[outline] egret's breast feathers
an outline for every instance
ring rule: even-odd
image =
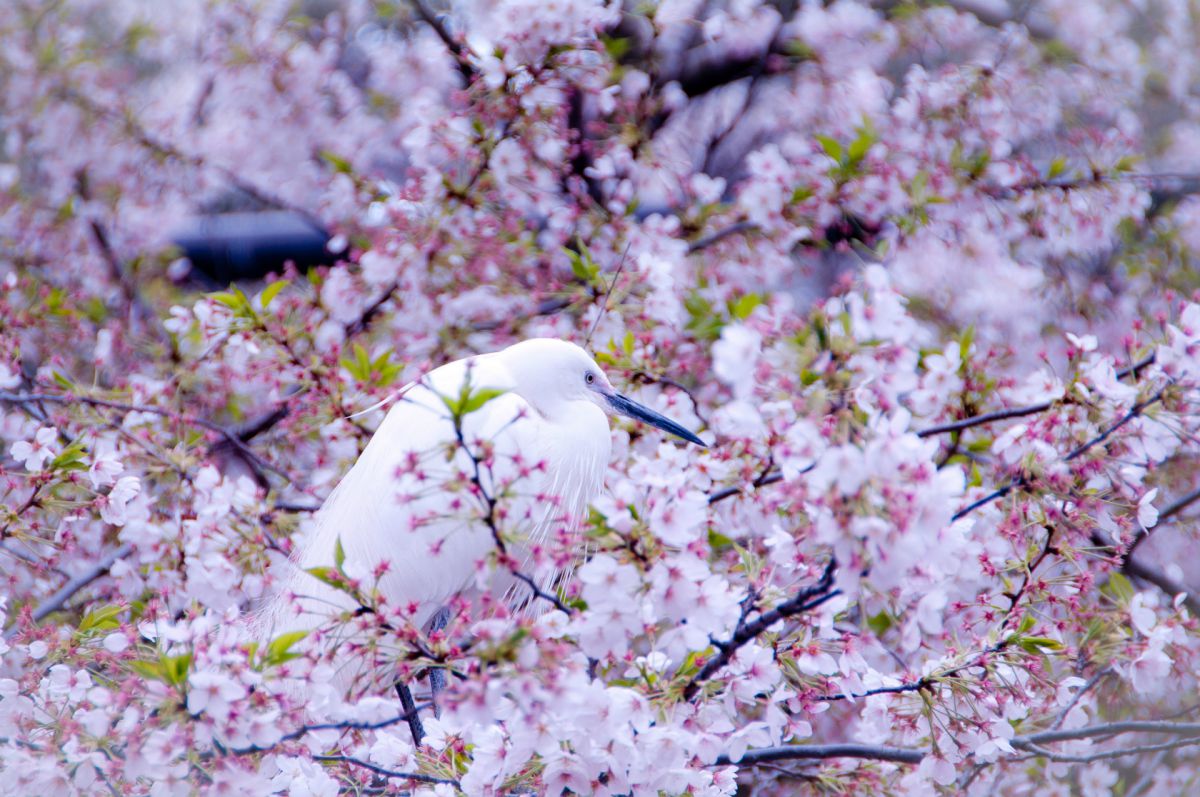
[[[299,554],[288,568],[269,620],[278,631],[314,627],[336,614],[356,609],[353,598],[320,582],[305,570],[333,565],[339,541],[345,554],[345,569],[392,607],[417,606],[414,622],[422,624],[453,596],[479,584],[484,566],[496,550],[496,533],[502,534],[511,555],[541,583],[551,584],[559,574],[530,562],[530,549],[558,527],[572,528],[601,487],[611,445],[606,416],[593,404],[583,402],[551,420],[539,413],[514,391],[511,377],[497,358],[487,355],[470,361],[470,386],[506,391],[461,419],[461,440],[443,396],[457,397],[468,375],[466,360],[435,369],[397,401],[352,469],[329,497],[317,517],[311,539],[298,541]],[[509,572],[493,574],[492,589],[520,603]],[[481,495],[474,482],[476,474],[485,494]],[[489,518],[488,497],[494,502]]]

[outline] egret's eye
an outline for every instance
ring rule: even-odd
[[[595,380],[595,374],[589,371],[585,373],[585,382],[589,385],[593,384]]]

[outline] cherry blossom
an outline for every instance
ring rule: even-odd
[[[1181,0],[927,4],[486,0],[478,3],[17,1],[0,4],[0,610],[0,791],[6,794],[797,794],[1186,794],[1200,765],[1192,715],[1200,652],[1194,527],[1200,491],[1200,315],[1196,10]],[[473,583],[446,598],[443,625],[416,622],[420,607],[389,605],[378,586],[398,557],[455,557],[453,538],[418,552],[403,540],[374,571],[352,555],[310,574],[345,596],[345,608],[304,636],[260,627],[258,608],[282,588],[277,573],[320,525],[318,510],[379,426],[390,399],[437,365],[538,335],[585,346],[620,390],[697,430],[708,447],[684,447],[639,424],[615,422],[602,495],[582,511],[527,480],[546,466],[469,434],[403,464],[378,502],[449,502],[496,544],[472,566]],[[216,286],[171,241],[226,212],[295,219],[328,239],[322,263]],[[479,474],[442,468],[466,445]],[[361,679],[344,671],[342,653],[363,663]]]
[[[40,427],[31,441],[19,440],[10,446],[10,455],[15,459],[23,462],[25,468],[32,471],[41,471],[45,466],[46,461],[56,457],[60,451],[58,440],[58,430],[53,427]]]

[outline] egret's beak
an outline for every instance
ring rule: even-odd
[[[613,392],[604,396],[615,412],[639,420],[663,430],[680,438],[703,447],[708,447],[702,440],[681,425],[620,394]]]

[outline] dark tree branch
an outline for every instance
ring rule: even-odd
[[[476,73],[475,68],[470,59],[470,52],[464,44],[452,35],[439,16],[432,11],[423,0],[411,0],[414,9],[419,17],[434,30],[455,60],[459,71],[464,80],[465,85],[469,86]]]
[[[926,428],[918,431],[917,436],[923,438],[946,433],[957,432],[976,426],[1003,420],[1028,416],[1048,410],[1055,404],[1052,400],[1026,406],[994,411]]]
[[[743,488],[739,487],[727,487],[710,493],[708,497],[708,504],[712,505],[732,497],[740,494],[744,492]],[[783,480],[783,476],[782,472],[777,470],[769,472],[755,480],[754,487],[761,487],[777,483]],[[803,473],[810,471],[813,466],[809,466],[801,471]]]
[[[757,225],[748,221],[739,221],[693,241],[688,245],[687,254],[695,254],[729,237],[745,232],[753,231],[758,229]]]
[[[1163,387],[1149,398],[1134,405],[1127,413],[1096,436],[1081,444],[1062,458],[1065,463],[1075,460],[1094,447],[1103,443],[1114,433],[1144,412],[1146,408],[1160,401],[1167,388]],[[1010,483],[975,501],[953,515],[951,520],[957,520],[1027,484],[1025,477],[1017,475]]]
[[[126,542],[87,571],[73,578],[45,601],[33,612],[32,619],[36,624],[51,614],[62,609],[75,594],[108,572],[115,562],[129,555],[133,550],[133,546]],[[11,638],[18,631],[18,625],[15,624],[4,633],[5,640]]]
[[[691,700],[705,683],[730,662],[738,650],[779,621],[815,608],[839,594],[840,590],[833,589],[833,578],[836,571],[836,560],[831,559],[825,568],[818,582],[802,589],[794,596],[749,622],[742,617],[729,640],[713,643],[719,652],[706,663],[684,688],[683,694],[684,700]]]
[[[1152,396],[1144,401],[1135,404],[1127,413],[1097,436],[1083,443],[1064,457],[1064,461],[1069,462],[1081,456],[1092,448],[1106,441],[1110,436],[1135,418],[1139,417],[1146,408],[1160,401],[1166,390],[1164,386]]]
[[[1015,737],[1009,741],[1014,748],[1060,762],[1079,762],[1101,760],[1200,744],[1200,723],[1185,723],[1128,721],[1111,723],[1067,730],[1051,730]],[[724,756],[717,760],[716,765],[727,765],[733,763],[754,765],[758,763],[785,760],[848,758],[888,761],[918,765],[928,753],[922,750],[846,743],[823,745],[784,745],[747,751],[737,763]],[[1187,738],[1163,744],[1128,747],[1096,753],[1085,757],[1066,756],[1044,749],[1043,745],[1063,741],[1086,739],[1102,739],[1128,733],[1142,733],[1179,736]]]
[[[411,781],[435,785],[440,784],[448,784],[460,789],[459,781],[452,779],[440,778],[424,774],[393,771],[351,756],[341,755],[314,755],[312,760],[325,762],[348,763],[365,769],[389,779],[403,779]]]
[[[1186,586],[1172,579],[1165,574],[1139,561],[1131,556],[1126,556],[1121,567],[1125,573],[1131,577],[1144,581],[1157,587],[1166,595],[1173,598],[1181,593],[1185,594],[1184,603],[1194,616],[1200,616],[1200,599]]]
[[[958,432],[979,425],[1036,414],[1048,410],[1060,400],[1051,400],[1025,406],[998,410],[923,429],[917,432],[918,437],[927,437],[945,433]],[[1155,361],[1155,355],[1151,355],[1118,371],[1116,375],[1118,379],[1137,375]]]
[[[112,246],[106,230],[98,220],[93,219],[89,221],[89,228],[100,252],[109,269],[111,277],[119,286],[129,308],[133,321],[139,322],[149,330],[160,343],[167,343],[168,337],[157,316],[145,301],[130,277],[116,252]],[[81,192],[82,198],[87,199],[86,192]]]
[[[89,396],[40,393],[30,394],[0,392],[0,401],[18,404],[44,402],[68,405],[77,403],[129,412],[141,412],[158,415],[187,424],[199,426],[221,435],[228,444],[258,467],[275,474],[287,481],[291,481],[287,474],[264,460],[249,447],[238,432],[204,419],[188,416],[182,413],[150,405],[137,405]]]
[[[887,761],[900,763],[919,764],[927,754],[923,751],[881,746],[845,743],[821,745],[788,745],[747,751],[738,762],[733,762],[726,755],[718,758],[716,765],[726,765],[734,763],[752,765],[768,762],[788,760],[847,758]]]

